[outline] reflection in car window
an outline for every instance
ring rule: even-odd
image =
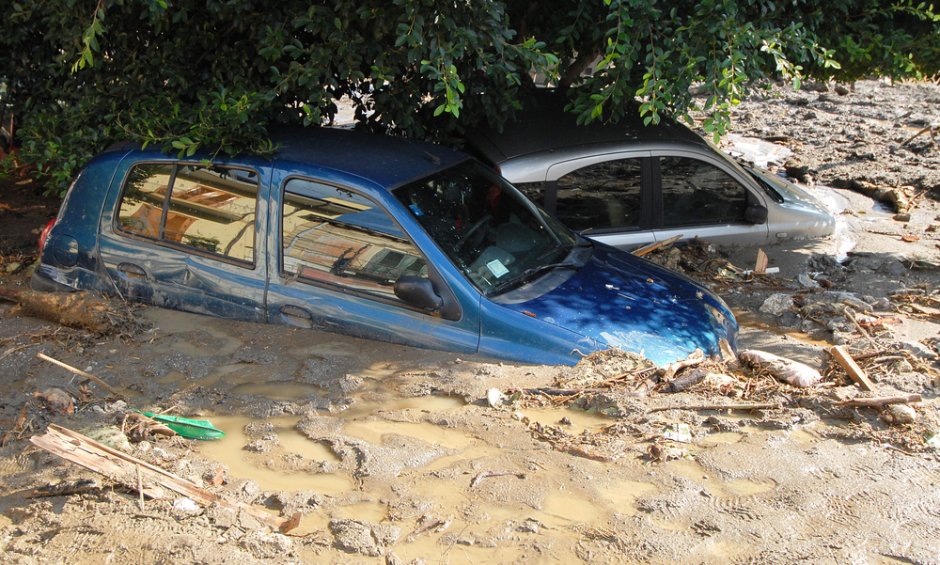
[[[306,281],[318,281],[396,300],[394,284],[403,275],[427,277],[427,265],[420,253],[405,236],[387,213],[371,201],[351,191],[303,179],[291,179],[286,183],[282,217],[282,268],[284,273]]]
[[[529,269],[565,260],[575,243],[575,236],[556,220],[539,209],[506,181],[480,164],[469,161],[397,189],[394,194],[407,207],[438,245],[478,288],[486,293],[505,286],[505,282],[521,276]]]
[[[744,222],[747,203],[747,190],[727,173],[708,163],[692,158],[670,156],[660,158],[660,166],[663,208],[663,225],[667,227],[722,222]]]
[[[254,231],[259,177],[254,172],[215,166],[159,164],[147,164],[134,167],[130,172],[119,207],[117,222],[121,231],[143,237],[184,246],[242,262],[254,263]]]
[[[540,206],[545,206],[545,191],[543,182],[533,182],[529,183],[514,183],[514,186],[530,200]]]
[[[590,165],[572,172],[558,179],[557,216],[569,227],[578,231],[597,229],[617,228],[622,230],[639,227],[641,208],[642,170],[641,159],[620,159]]]

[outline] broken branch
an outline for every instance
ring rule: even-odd
[[[842,407],[873,407],[878,408],[893,404],[907,404],[919,402],[923,399],[920,394],[911,394],[907,395],[856,399],[836,402],[832,405]]]
[[[92,381],[112,395],[118,398],[126,400],[126,397],[118,392],[104,381],[98,377],[89,373],[46,355],[39,351],[36,356],[40,359],[49,362],[66,370],[74,374]]]
[[[779,409],[783,407],[780,403],[739,403],[735,404],[708,404],[698,405],[676,406],[659,407],[650,409],[649,413],[671,410],[685,410],[694,411],[717,410],[747,410],[770,409]]]

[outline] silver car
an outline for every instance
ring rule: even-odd
[[[835,219],[818,200],[792,183],[768,172],[744,167],[686,127],[666,118],[659,125],[643,126],[638,115],[615,124],[576,125],[575,116],[564,111],[561,97],[543,92],[516,121],[505,126],[504,131],[478,130],[467,135],[468,149],[500,169],[503,176],[571,228],[605,244],[624,249],[680,236],[682,240],[698,237],[717,244],[765,245],[783,240],[829,236],[835,230]]]

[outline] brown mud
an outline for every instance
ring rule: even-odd
[[[120,322],[102,332],[70,328],[15,312],[11,303],[0,302],[0,363],[6,384],[0,405],[0,546],[5,562],[251,562],[410,563],[598,562],[721,563],[813,561],[879,563],[940,561],[940,405],[937,401],[938,264],[940,149],[925,135],[904,146],[913,129],[939,120],[937,85],[864,82],[842,90],[777,91],[738,108],[735,133],[782,140],[813,173],[806,180],[836,186],[839,178],[910,192],[910,220],[896,220],[870,197],[847,189],[818,189],[842,203],[845,232],[829,241],[765,249],[780,275],[744,275],[726,265],[752,269],[756,249],[666,248],[654,257],[718,289],[743,323],[739,347],[762,349],[807,363],[823,373],[823,385],[806,390],[781,383],[765,372],[707,364],[707,375],[680,393],[665,392],[669,379],[647,383],[650,373],[628,356],[604,355],[574,368],[521,366],[287,328],[233,322],[157,309],[111,304]],[[225,497],[287,517],[300,512],[300,525],[286,534],[272,532],[249,514],[190,505],[179,496],[139,503],[137,493],[38,449],[27,441],[51,422],[91,434]],[[158,437],[134,444],[113,430],[130,406],[208,418],[228,435],[215,443]],[[863,393],[824,351],[840,342],[852,352],[878,389]],[[921,394],[911,410],[839,407],[840,400],[901,394]],[[91,373],[129,395],[126,402],[109,399],[106,391],[36,357],[39,351]],[[35,488],[88,478],[100,486],[72,494],[32,497]],[[25,289],[26,268],[0,275],[4,289]],[[75,401],[70,415],[49,400],[58,388]],[[764,409],[704,409],[711,405],[759,404],[775,405]],[[25,244],[15,252],[30,262]]]

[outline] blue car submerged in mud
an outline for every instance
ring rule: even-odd
[[[373,339],[532,363],[575,363],[584,354],[611,346],[642,354],[661,365],[686,357],[697,348],[712,356],[733,349],[737,327],[733,315],[718,297],[684,277],[626,253],[578,236],[537,207],[495,172],[465,155],[439,146],[339,130],[288,131],[274,138],[280,148],[272,158],[181,158],[130,146],[112,148],[89,163],[73,184],[56,219],[43,232],[41,262],[33,275],[33,287],[46,290],[94,289],[152,305],[230,318],[322,329]]]

